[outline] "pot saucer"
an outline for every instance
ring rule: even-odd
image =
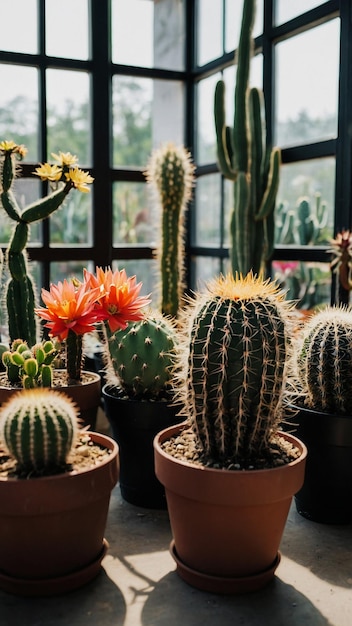
[[[221,594],[238,594],[256,591],[267,585],[273,579],[275,571],[279,564],[281,559],[281,553],[278,551],[276,558],[270,567],[266,570],[250,576],[234,578],[209,575],[190,568],[181,561],[176,551],[174,540],[172,540],[170,546],[170,552],[177,565],[177,573],[183,580],[192,586],[206,592]]]
[[[102,549],[97,558],[91,563],[79,570],[62,576],[46,579],[25,579],[9,576],[0,571],[0,589],[6,592],[23,596],[50,596],[62,594],[79,588],[93,580],[99,574],[101,567],[101,563],[107,552],[109,545],[105,538],[103,541]]]

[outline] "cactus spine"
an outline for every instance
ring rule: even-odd
[[[216,279],[208,285],[208,293],[197,297],[194,304],[195,310],[190,323],[188,361],[180,376],[180,395],[185,414],[190,416],[191,423],[201,447],[208,458],[222,462],[253,458],[267,449],[277,426],[282,417],[282,398],[286,367],[285,361],[287,348],[285,319],[288,306],[276,285],[255,277],[250,273],[244,278],[230,275]]]
[[[233,207],[230,224],[231,245],[230,252],[231,269],[234,275],[238,272],[244,275],[251,270],[256,274],[263,272],[265,263],[271,256],[274,243],[274,212],[276,196],[279,184],[279,172],[281,161],[281,151],[266,144],[266,131],[263,93],[258,88],[249,88],[249,74],[252,49],[252,34],[255,10],[255,0],[244,0],[240,38],[237,54],[237,74],[235,90],[235,107],[233,128],[226,126],[225,113],[225,83],[221,79],[216,85],[214,101],[214,112],[217,143],[217,152],[219,168],[223,176],[233,181]]]
[[[69,153],[54,155],[61,165],[53,165],[45,164],[38,167],[35,173],[43,180],[48,180],[62,185],[50,194],[21,210],[12,191],[12,186],[16,176],[16,159],[20,160],[26,155],[27,151],[25,147],[16,145],[13,141],[1,141],[0,146],[0,152],[2,159],[0,186],[1,190],[1,203],[9,218],[14,221],[14,227],[7,251],[6,258],[11,277],[7,287],[6,299],[8,315],[8,325],[11,342],[20,337],[30,345],[36,344],[37,326],[34,312],[35,304],[33,281],[28,271],[26,247],[30,232],[30,223],[40,221],[48,217],[61,206],[70,190],[75,187],[81,191],[89,191],[85,184],[94,181],[89,175],[73,166],[77,159]]]
[[[194,166],[191,161],[191,155],[183,146],[177,147],[172,143],[168,143],[153,152],[146,173],[147,181],[153,185],[157,190],[160,200],[162,212],[162,233],[161,250],[159,256],[159,263],[161,275],[161,310],[163,314],[177,317],[184,290],[184,275],[185,271],[184,264],[185,253],[184,246],[184,220],[186,208],[191,196],[192,189],[194,182]]]
[[[110,371],[108,377],[109,384],[120,386],[129,397],[151,399],[159,399],[167,396],[171,382],[171,373],[176,353],[178,343],[175,328],[172,321],[156,312],[138,322],[130,323],[127,328],[108,335],[107,345],[109,356]]]
[[[297,341],[297,348],[295,355],[296,375],[307,407],[316,410],[340,415],[351,414],[352,398],[352,309],[332,306],[317,313],[306,323]]]
[[[53,472],[63,471],[69,453],[75,440],[77,428],[77,409],[73,402],[64,394],[48,389],[32,389],[19,391],[7,402],[1,407],[1,434],[10,454],[15,458],[20,470],[29,473],[40,474],[46,471]]]

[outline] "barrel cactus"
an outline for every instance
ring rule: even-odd
[[[17,462],[20,471],[36,475],[46,473],[57,473],[65,469],[68,455],[74,443],[78,426],[77,416],[78,410],[75,404],[65,394],[49,389],[38,389],[22,390],[15,394],[1,407],[0,422],[0,438],[5,444],[10,454]]]
[[[185,258],[184,223],[186,207],[189,202],[194,184],[194,173],[195,167],[191,160],[191,154],[182,146],[177,146],[171,142],[161,146],[152,153],[146,173],[147,180],[157,191],[161,206],[161,244],[158,253],[161,281],[161,310],[163,314],[177,317],[183,295],[185,284],[184,276],[185,272],[184,262]]]
[[[127,328],[110,334],[107,341],[108,357],[108,383],[113,386],[117,386],[123,389],[127,396],[134,398],[155,399],[166,397],[170,388],[172,371],[178,344],[175,326],[171,319],[154,312],[139,321],[129,323]]]
[[[218,277],[208,284],[208,293],[196,295],[188,335],[187,361],[179,377],[179,390],[184,412],[189,419],[199,445],[205,456],[220,463],[228,463],[257,458],[268,450],[282,417],[282,405],[288,347],[287,334],[287,323],[291,306],[275,283],[256,277],[250,273],[244,277],[230,274],[225,277]]]
[[[352,309],[347,307],[329,306],[317,313],[306,323],[297,339],[294,355],[294,361],[298,390],[306,407],[315,410],[340,415],[351,414],[352,400]]]

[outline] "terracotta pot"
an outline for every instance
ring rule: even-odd
[[[64,370],[54,370],[54,381],[53,388],[66,394],[80,407],[80,418],[83,426],[88,426],[93,432],[96,427],[97,411],[101,401],[101,378],[99,374],[87,371],[82,371],[83,381],[81,384],[67,386],[67,385],[60,386],[55,384],[55,371],[60,376]],[[20,389],[1,386],[1,378],[6,378],[5,373],[0,376],[0,405],[12,396],[11,395]]]
[[[295,499],[297,511],[304,517],[312,521],[329,524],[348,524],[352,522],[352,416],[339,416],[302,408],[294,407],[298,411],[293,420],[297,427],[295,434],[307,445],[308,453],[304,484],[301,490],[296,494]]]
[[[22,595],[52,595],[66,592],[82,586],[91,580],[99,573],[102,559],[106,553],[107,545],[104,535],[111,492],[118,479],[118,445],[110,438],[97,433],[89,433],[94,442],[111,450],[109,457],[94,468],[52,476],[24,480],[12,478],[0,478],[0,588],[9,592]]]
[[[202,590],[217,593],[235,593],[251,591],[261,588],[272,579],[280,559],[279,546],[293,496],[303,484],[306,450],[304,444],[294,437],[283,433],[281,434],[301,450],[300,458],[282,467],[267,470],[231,471],[196,466],[176,459],[162,450],[161,444],[181,430],[182,425],[167,429],[158,434],[154,440],[156,476],[165,487],[168,508],[173,535],[171,552],[176,561],[178,574],[188,583]]]
[[[153,441],[156,434],[167,427],[181,422],[184,418],[176,417],[179,409],[163,401],[144,401],[134,400],[122,395],[118,395],[116,390],[105,384],[102,392],[106,416],[111,427],[113,437],[119,444],[120,474],[119,480],[122,498],[137,506],[158,509],[166,509],[166,500],[164,488],[155,475]]]

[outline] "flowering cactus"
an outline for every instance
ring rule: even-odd
[[[31,346],[37,342],[37,326],[34,312],[35,304],[35,297],[32,277],[28,272],[26,246],[30,232],[30,224],[44,219],[48,217],[61,206],[71,189],[75,188],[82,192],[89,192],[88,184],[93,183],[93,177],[77,167],[77,157],[67,153],[52,154],[58,163],[54,165],[46,163],[36,168],[35,175],[44,181],[48,181],[56,186],[55,190],[50,194],[21,210],[12,191],[12,187],[16,176],[16,159],[22,160],[27,152],[26,148],[11,141],[1,141],[0,146],[0,153],[2,160],[0,171],[1,204],[8,216],[14,223],[14,227],[7,251],[6,258],[11,277],[8,283],[6,291],[6,298],[8,314],[8,322],[10,341],[20,337]]]
[[[286,323],[291,306],[276,285],[249,274],[244,278],[230,275],[218,278],[209,283],[207,293],[196,296],[185,348],[186,359],[179,377],[179,393],[184,412],[189,418],[200,447],[208,458],[222,463],[257,457],[267,450],[279,423],[283,417],[282,410],[283,388],[286,375],[286,358],[288,347]]]

